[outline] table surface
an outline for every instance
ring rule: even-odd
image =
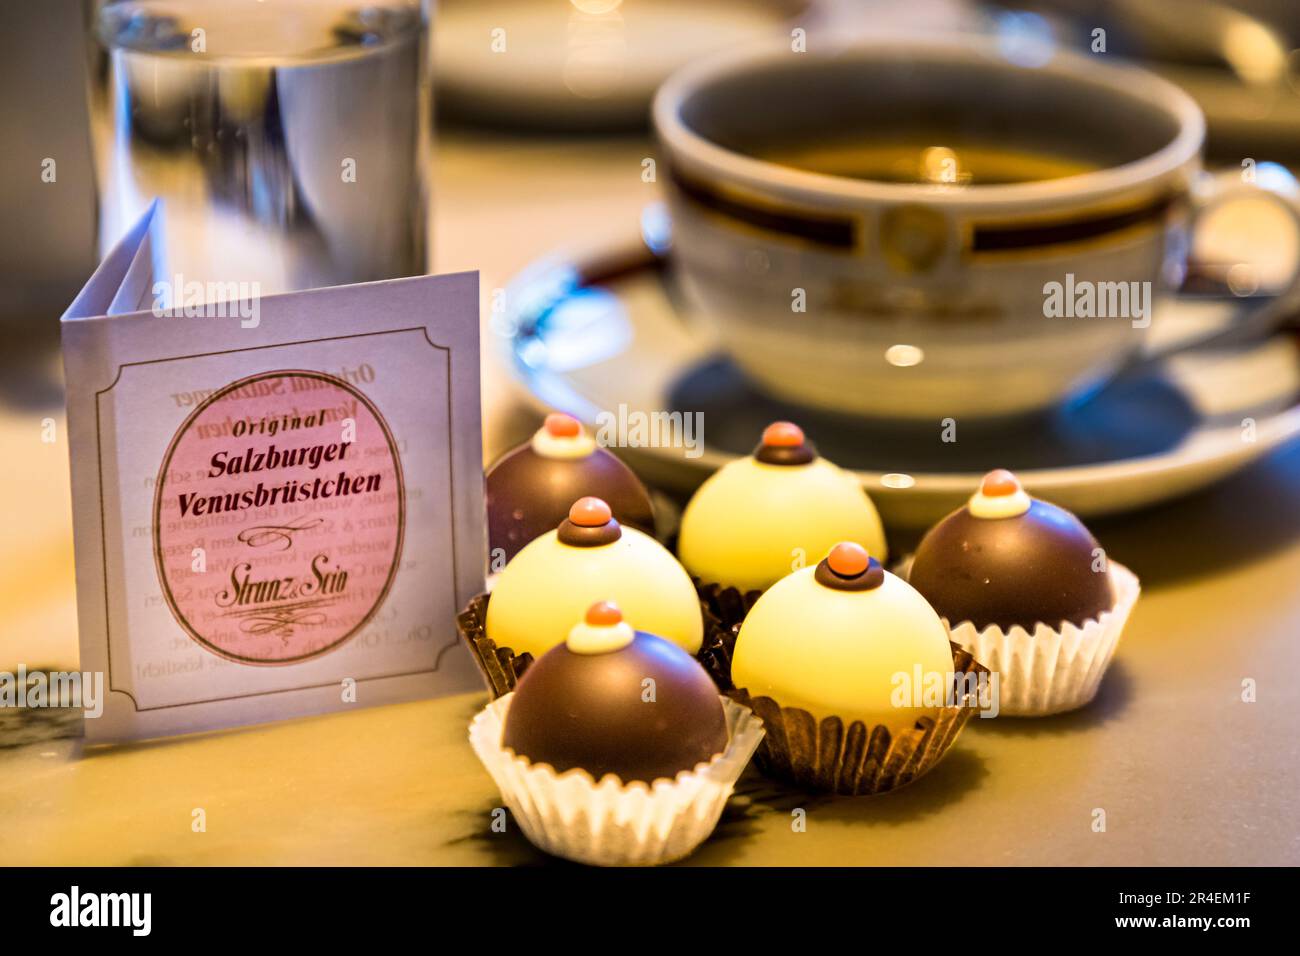
[[[928,776],[899,792],[874,798],[838,798],[797,793],[748,770],[713,837],[688,862],[698,864],[1062,864],[1300,864],[1300,749],[1294,729],[1300,701],[1300,497],[1300,447],[1292,445],[1211,491],[1160,508],[1099,523],[1094,528],[1110,555],[1137,571],[1145,590],[1096,702],[1082,713],[1041,720],[973,720],[946,759]],[[495,834],[489,825],[500,798],[466,742],[466,726],[486,695],[472,694],[130,746],[83,750],[78,716],[64,711],[0,711],[0,864],[519,864],[545,861],[513,828]],[[520,267],[574,238],[576,229],[617,229],[658,193],[640,179],[645,140],[511,139],[461,132],[442,136],[435,193],[434,230],[436,271],[480,269],[485,297]],[[6,533],[0,544],[0,669],[76,666],[76,623],[66,447],[39,441],[43,419],[63,420],[56,391],[8,391],[0,405],[0,459],[14,464],[0,478]],[[536,425],[484,349],[485,446],[490,457]],[[807,811],[806,833],[790,826],[795,809]],[[1247,679],[1258,687],[1254,703],[1241,699]],[[199,808],[207,826],[199,833],[192,824]]]

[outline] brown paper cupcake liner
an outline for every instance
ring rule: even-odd
[[[731,662],[739,627],[762,593],[761,589],[740,592],[737,588],[692,578],[700,601],[704,622],[704,636],[698,658],[720,690],[726,692],[734,688],[731,679]]]
[[[516,655],[509,647],[498,647],[494,641],[487,636],[485,626],[489,592],[474,596],[457,618],[457,629],[462,639],[468,646],[488,685],[492,698],[497,699],[514,690],[519,679],[534,659],[530,653]]]
[[[512,691],[534,658],[529,652],[517,656],[511,648],[498,646],[486,633],[486,616],[490,592],[474,596],[457,618],[457,631],[469,648],[487,684],[493,699],[497,699]],[[731,655],[735,642],[734,630],[725,627],[704,607],[704,631],[700,651],[695,656],[722,692],[731,689],[730,672]]]
[[[852,796],[877,794],[895,790],[928,773],[950,749],[964,726],[979,707],[977,692],[965,694],[958,704],[941,708],[937,717],[922,717],[911,730],[895,735],[883,726],[868,726],[861,721],[845,722],[836,716],[819,720],[804,709],[783,707],[771,697],[751,697],[745,689],[732,689],[728,694],[755,712],[768,731],[754,758],[763,773],[791,782],[800,788]],[[988,674],[988,670],[957,644],[952,644],[955,674]]]

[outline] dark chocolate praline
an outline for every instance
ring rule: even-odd
[[[519,681],[507,717],[502,744],[532,762],[549,764],[558,773],[581,767],[597,779],[612,773],[625,782],[671,778],[724,751],[728,742],[725,715],[715,686],[697,661],[674,643],[638,630],[630,645],[600,653],[575,653],[565,644],[557,645],[534,662]],[[653,700],[647,700],[647,678],[653,679]]]
[[[952,626],[968,621],[980,629],[993,624],[1005,629],[1018,624],[1030,630],[1039,622],[1058,630],[1064,621],[1080,625],[1113,608],[1114,598],[1108,574],[1093,567],[1104,567],[1096,539],[1073,514],[1036,498],[1025,513],[1011,517],[987,518],[973,516],[965,505],[936,524],[920,542],[907,579]]]
[[[571,504],[583,495],[594,495],[608,501],[617,521],[652,535],[655,531],[653,514],[648,492],[630,468],[605,449],[598,447],[587,457],[573,459],[545,457],[526,444],[506,454],[488,470],[486,478],[486,500],[489,530],[489,547],[495,553],[499,548],[507,561],[536,537],[555,529],[565,517]]]

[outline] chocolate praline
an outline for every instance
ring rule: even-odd
[[[993,518],[976,517],[966,505],[947,516],[928,532],[917,549],[908,580],[952,626],[968,621],[980,629],[993,624],[1005,629],[1018,625],[1031,629],[1040,622],[1057,629],[1066,621],[1078,626],[1112,608],[1114,600],[1108,574],[1094,570],[1099,552],[1098,542],[1082,523],[1068,511],[1034,498],[1024,514]]]
[[[490,549],[509,560],[530,541],[555,528],[566,516],[569,506],[581,496],[594,495],[608,502],[616,521],[653,535],[655,529],[652,507],[647,490],[630,468],[605,449],[593,444],[588,454],[574,457],[553,457],[538,452],[534,442],[528,442],[508,452],[490,467],[485,477]]]
[[[701,666],[688,654],[665,639],[639,631],[627,646],[601,653],[577,653],[564,644],[557,645],[533,663],[518,683],[507,717],[502,744],[532,762],[549,764],[558,773],[581,767],[597,779],[612,773],[625,782],[674,778],[678,773],[710,760],[727,747],[726,719],[717,690]]]
[[[527,652],[536,658],[570,636],[573,624],[595,600],[617,601],[644,628],[677,644],[692,655],[700,650],[703,637],[703,618],[698,594],[685,570],[659,542],[643,532],[619,526],[605,501],[589,496],[575,502],[560,527],[531,541],[498,575],[486,611],[486,634],[499,648],[508,648],[517,656]]]
[[[819,564],[792,572],[762,594],[739,627],[732,663],[732,681],[754,697],[769,697],[785,708],[804,710],[818,721],[837,717],[847,726],[857,720],[870,727],[883,726],[895,735],[912,728],[920,717],[934,716],[934,708],[898,701],[898,675],[935,675],[918,679],[940,680],[954,668],[948,635],[938,615],[919,593],[900,578],[888,572],[858,542],[839,542]]]

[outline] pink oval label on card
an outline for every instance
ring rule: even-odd
[[[227,659],[252,664],[286,664],[326,653],[345,643],[371,619],[389,591],[401,556],[405,518],[405,495],[400,460],[392,434],[378,410],[361,392],[340,378],[319,372],[294,370],[263,373],[234,382],[212,394],[190,415],[171,442],[156,483],[154,506],[154,550],[164,597],[180,625],[200,644]]]

